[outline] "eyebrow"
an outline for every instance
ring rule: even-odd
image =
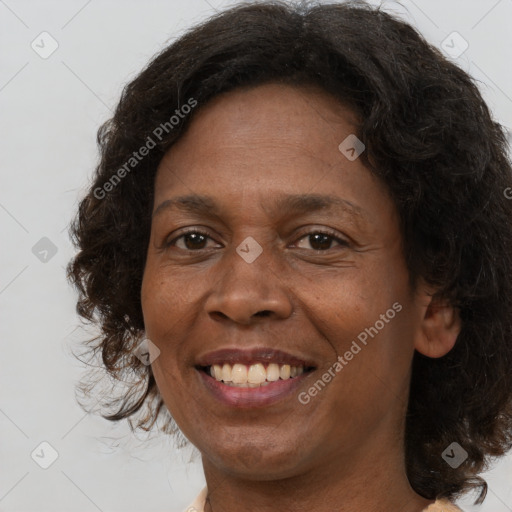
[[[287,195],[281,196],[271,202],[271,212],[279,212],[284,214],[305,213],[312,212],[324,209],[338,209],[343,211],[354,217],[366,219],[362,209],[349,201],[332,195],[310,194],[298,194],[294,195]],[[221,210],[213,198],[209,196],[195,194],[191,194],[165,200],[157,206],[153,213],[153,218],[164,211],[173,209],[187,213],[220,217],[221,215]]]

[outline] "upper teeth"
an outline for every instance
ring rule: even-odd
[[[274,363],[268,364],[267,369],[262,363],[258,363],[250,365],[241,364],[237,363],[232,366],[227,363],[221,365],[215,364],[210,367],[210,374],[218,381],[224,381],[224,383],[247,385],[246,384],[258,386],[263,383],[276,381],[280,379],[284,380],[293,377],[300,375],[304,372],[304,366],[292,366],[288,364],[279,365]]]

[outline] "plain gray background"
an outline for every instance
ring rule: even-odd
[[[97,161],[96,130],[113,112],[123,86],[139,72],[151,56],[195,24],[232,3],[219,0],[90,0],[48,1],[0,0],[0,120],[1,160],[0,217],[2,248],[0,264],[0,334],[2,342],[0,381],[0,512],[168,511],[181,512],[205,484],[195,448],[177,451],[167,436],[132,436],[126,424],[114,425],[96,416],[87,415],[78,407],[73,389],[84,368],[73,356],[70,348],[84,338],[75,313],[75,295],[66,282],[64,268],[74,252],[65,230],[85,189]],[[512,0],[403,0],[401,4],[384,2],[387,10],[401,14],[421,31],[430,42],[453,53],[451,57],[479,81],[483,93],[499,122],[512,128],[512,76],[510,58],[512,47]],[[472,507],[469,500],[460,503],[465,511],[512,512],[512,456],[502,460],[486,477],[491,489],[483,507]],[[50,462],[52,450],[41,442],[48,442],[59,456],[47,470],[40,467],[31,456],[35,449],[41,463]],[[467,43],[468,47],[462,55],[456,56]],[[50,56],[51,44],[59,46]]]

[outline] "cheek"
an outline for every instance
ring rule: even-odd
[[[187,288],[180,283],[176,282],[176,278],[171,278],[171,272],[161,268],[153,262],[149,255],[142,283],[141,292],[141,304],[146,332],[149,339],[162,340],[165,335],[169,336],[180,329],[180,319],[184,318],[185,311],[188,303],[190,306],[190,299],[187,295]]]
[[[159,348],[160,354],[153,362],[151,367],[158,389],[166,407],[175,421],[182,425],[185,421],[180,411],[186,410],[186,404],[189,399],[186,382],[184,384],[180,371],[180,362],[182,363],[184,356],[180,340],[184,339],[182,332],[184,328],[182,320],[184,313],[179,298],[162,276],[148,270],[144,276],[141,292],[141,300],[147,337]]]
[[[382,393],[383,383],[390,383],[389,389],[394,388],[394,393],[401,387],[409,372],[413,351],[414,326],[411,320],[412,314],[408,288],[407,274],[397,263],[396,267],[389,265],[369,266],[339,275],[338,279],[318,281],[314,288],[310,288],[303,295],[306,314],[314,324],[324,339],[329,341],[332,348],[332,358],[325,370],[331,369],[339,378],[335,377],[337,393],[345,399],[363,394],[372,395]],[[332,367],[338,362],[343,366]],[[385,274],[382,269],[387,269]]]
[[[314,286],[302,286],[301,298],[306,314],[326,338],[332,341],[338,352],[342,353],[349,348],[352,340],[379,321],[381,315],[391,308],[399,295],[393,287],[382,281],[382,272],[374,273],[368,268],[342,269],[333,279],[325,275],[323,279],[315,280]]]
[[[141,288],[141,306],[144,320],[144,324],[147,336],[151,339],[153,329],[155,328],[155,320],[159,317],[156,311],[159,300],[159,296],[162,288],[158,285],[158,281],[151,255],[152,254],[148,254],[143,276]]]
[[[381,417],[405,402],[409,386],[411,365],[414,352],[414,327],[410,321],[405,300],[398,300],[385,304],[376,315],[372,313],[365,318],[360,318],[355,334],[346,339],[340,352],[343,358],[343,382],[338,382],[340,392],[362,416]]]
[[[160,351],[158,358],[152,363],[152,369],[160,391],[168,387],[166,382],[176,381],[178,356],[179,349],[178,344],[172,340],[178,334],[180,313],[179,305],[173,299],[174,295],[165,281],[152,268],[147,266],[145,271],[141,289],[141,304],[143,313],[146,337],[154,343]]]

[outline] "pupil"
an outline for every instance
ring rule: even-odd
[[[319,234],[310,235],[310,242],[313,248],[315,248],[315,243],[321,246],[321,247],[314,249],[316,250],[329,249],[331,244],[330,236],[324,234],[318,233]],[[315,240],[312,244],[311,240],[311,237]],[[320,242],[319,244],[317,243]]]
[[[187,248],[198,248],[201,243],[204,243],[204,240],[200,241],[199,242],[199,246],[197,242],[201,239],[199,238],[204,238],[204,236],[200,234],[196,233],[185,234],[185,241]],[[192,241],[192,244],[189,244],[190,241]]]

